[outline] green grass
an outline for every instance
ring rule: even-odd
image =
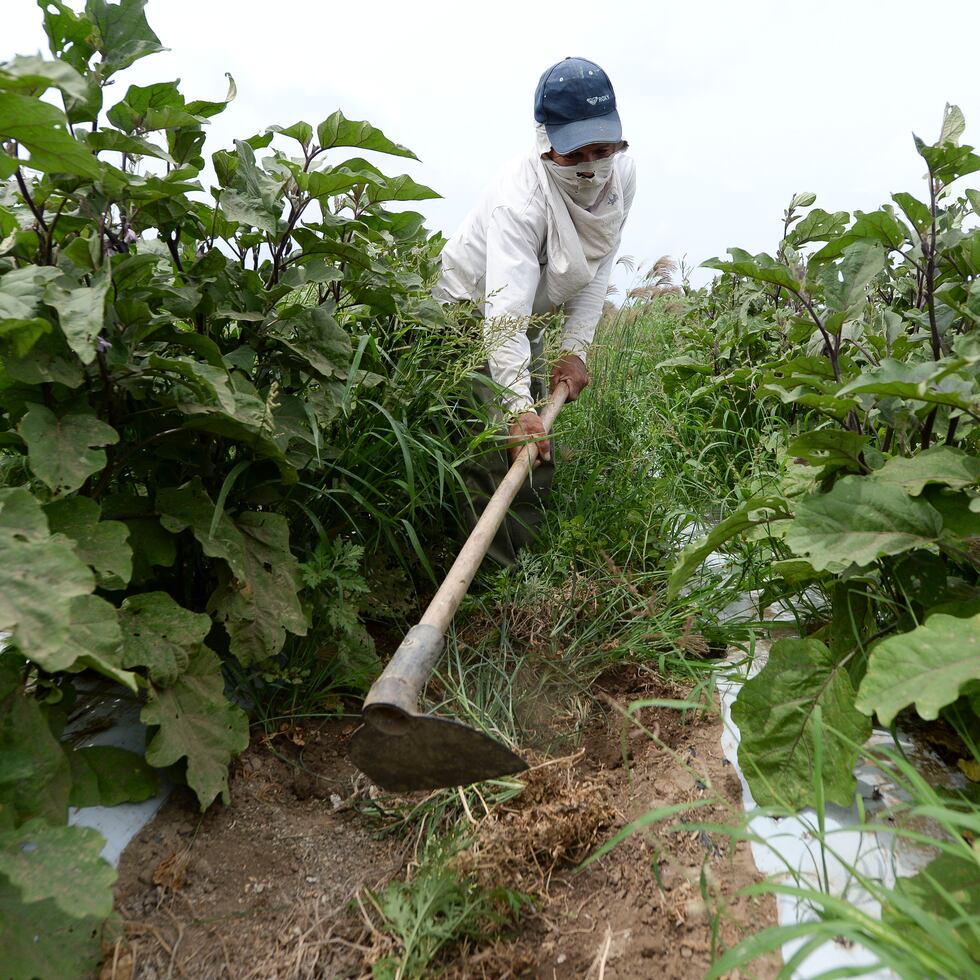
[[[596,707],[594,681],[604,670],[624,662],[643,664],[686,681],[692,688],[689,707],[712,699],[717,656],[732,639],[746,637],[745,629],[720,623],[717,612],[738,595],[742,585],[711,574],[677,602],[666,604],[666,571],[675,553],[711,516],[738,504],[734,493],[720,498],[716,487],[732,480],[743,433],[737,416],[685,415],[683,397],[664,391],[654,366],[669,355],[679,323],[677,311],[656,307],[646,315],[605,322],[589,364],[594,380],[579,402],[562,411],[555,432],[557,467],[554,492],[539,543],[508,570],[484,569],[447,638],[447,650],[426,693],[427,709],[454,716],[517,748],[559,753],[574,747]],[[424,857],[412,877],[371,898],[375,927],[389,936],[396,950],[381,976],[422,977],[440,949],[472,938],[472,922],[484,922],[486,896],[442,873],[449,854],[466,843],[468,826],[489,807],[520,792],[520,779],[506,779],[461,790],[441,790],[407,806],[367,801],[363,806],[383,832],[413,836]]]
[[[812,922],[766,928],[726,952],[714,965],[708,978],[722,977],[793,940],[803,940],[799,948],[785,964],[779,977],[788,979],[823,943],[859,944],[878,960],[852,974],[833,973],[825,976],[860,975],[887,967],[901,978],[976,976],[980,968],[980,860],[975,843],[980,835],[980,808],[964,794],[935,789],[897,747],[862,751],[866,761],[884,770],[904,801],[869,815],[861,811],[861,830],[935,854],[933,861],[914,877],[900,879],[891,887],[844,859],[836,844],[836,832],[825,827],[819,807],[817,824],[810,830],[819,873],[816,885],[787,862],[786,875],[767,879],[745,890],[746,895],[791,897],[811,914]],[[847,895],[833,895],[827,884],[826,867],[831,860],[843,866],[851,892],[863,892],[883,909],[880,918],[851,902]],[[712,829],[739,839],[756,840],[746,826]],[[819,791],[819,766],[813,778]],[[677,829],[696,829],[690,823]]]
[[[439,955],[449,946],[465,941],[476,942],[488,937],[516,919],[530,900],[514,890],[482,888],[473,880],[461,875],[451,864],[458,847],[452,837],[434,837],[429,842],[416,870],[407,880],[392,882],[380,891],[365,891],[362,907],[373,926],[376,948],[381,955],[373,964],[372,973],[377,980],[405,980],[433,975]]]

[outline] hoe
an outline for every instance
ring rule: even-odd
[[[538,456],[538,447],[532,442],[512,465],[490,500],[443,582],[416,626],[409,630],[386,668],[374,683],[363,704],[364,723],[352,736],[351,757],[356,766],[385,790],[400,792],[464,785],[525,770],[528,765],[508,747],[480,731],[452,719],[418,712],[419,697],[443,650],[444,635],[513,500]],[[540,417],[548,432],[567,397],[567,386],[561,382],[552,393]]]

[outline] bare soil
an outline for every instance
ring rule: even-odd
[[[733,846],[724,836],[673,830],[683,815],[641,829],[579,874],[574,868],[619,829],[656,807],[710,801],[687,816],[711,824],[739,818],[740,782],[721,754],[721,723],[715,713],[686,714],[667,708],[644,708],[636,717],[642,727],[623,716],[630,703],[642,697],[684,697],[684,692],[643,670],[619,668],[602,680],[600,705],[588,721],[584,742],[557,759],[542,759],[526,776],[524,792],[510,802],[471,815],[473,842],[457,859],[460,874],[474,875],[487,884],[518,889],[536,900],[517,925],[487,943],[450,949],[439,967],[442,975],[457,978],[702,978],[715,952],[776,921],[773,900],[738,897],[738,890],[759,878],[746,845]],[[346,760],[346,744],[354,726],[334,721],[317,730],[291,730],[253,746],[234,764],[231,803],[200,816],[188,793],[179,790],[123,854],[116,891],[117,909],[125,922],[125,935],[104,964],[101,980],[163,980],[170,977],[281,980],[288,978],[371,977],[371,964],[391,948],[374,930],[357,897],[403,874],[416,857],[417,833],[379,835],[377,813],[390,804]],[[775,977],[779,963],[760,961],[753,976]]]

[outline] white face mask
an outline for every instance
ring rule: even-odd
[[[545,161],[559,184],[572,200],[581,207],[586,208],[591,207],[599,198],[601,193],[612,174],[614,163],[613,156],[596,161],[568,166],[561,166],[551,159]],[[579,176],[584,173],[593,173],[592,177]]]

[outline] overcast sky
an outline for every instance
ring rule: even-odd
[[[571,54],[601,63],[615,84],[622,124],[638,169],[638,191],[621,250],[647,266],[665,252],[694,265],[734,244],[755,251],[775,249],[784,205],[797,190],[813,190],[826,210],[872,210],[899,189],[923,195],[922,163],[914,152],[911,133],[935,140],[946,101],[964,109],[967,143],[980,143],[980,71],[973,48],[980,33],[980,1],[950,0],[940,5],[902,0],[689,0],[683,3],[486,0],[482,3],[433,0],[371,0],[363,3],[308,0],[149,0],[147,18],[169,51],[143,60],[122,75],[120,86],[180,78],[186,98],[223,98],[226,71],[237,81],[238,97],[211,125],[208,152],[277,124],[289,125],[301,118],[315,124],[338,107],[350,118],[367,119],[418,154],[420,163],[391,158],[387,172],[407,171],[442,194],[444,199],[419,205],[432,228],[451,233],[499,166],[533,146],[532,93],[543,69]],[[0,58],[46,49],[38,8],[32,0],[0,0]]]

